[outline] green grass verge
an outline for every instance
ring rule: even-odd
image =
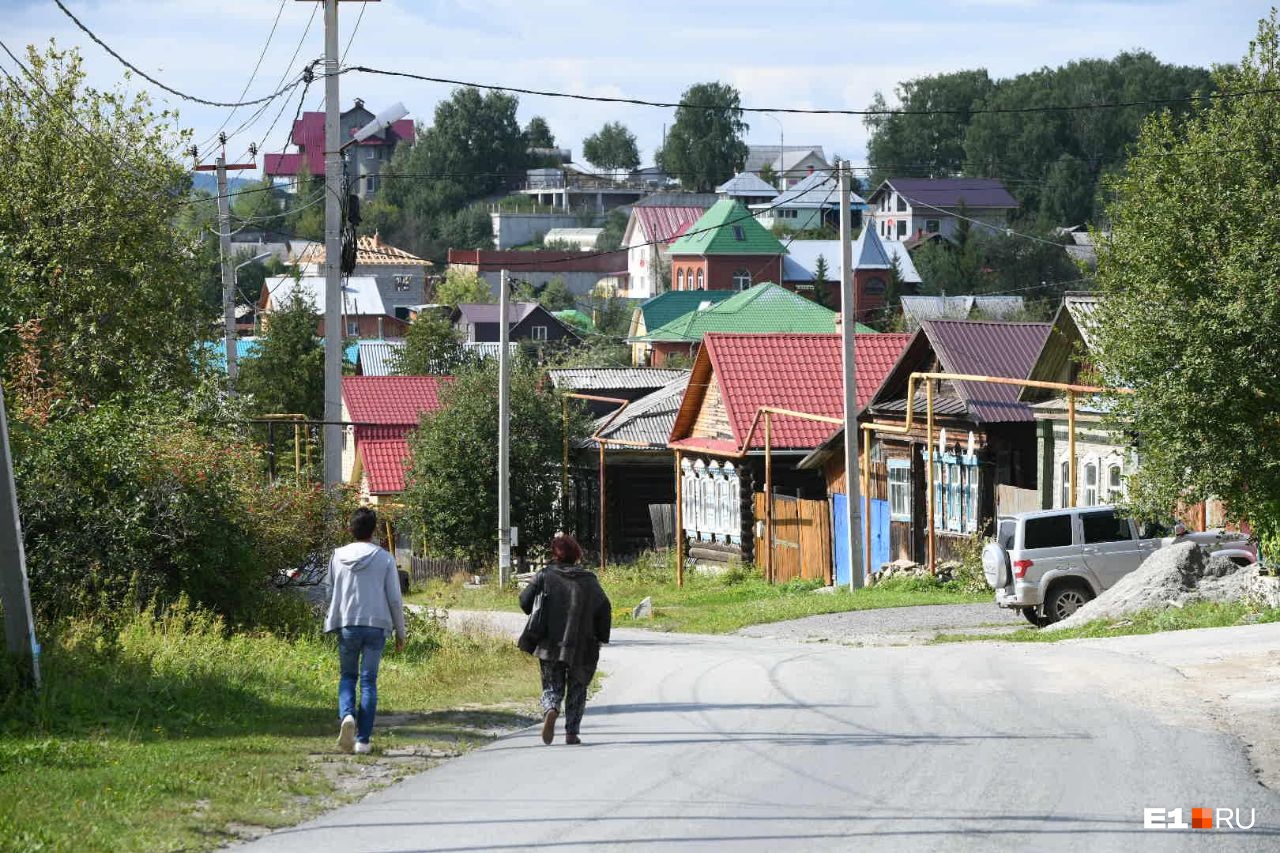
[[[278,827],[292,824],[369,788],[363,778],[389,746],[449,754],[486,740],[486,727],[523,724],[533,711],[538,681],[533,662],[504,640],[448,634],[424,620],[415,621],[406,651],[385,657],[379,677],[379,715],[403,714],[397,729],[376,732],[373,757],[335,756],[337,657],[333,638],[229,635],[216,619],[179,606],[163,616],[141,616],[117,632],[81,624],[69,626],[44,644],[44,689],[37,695],[0,683],[0,850],[49,851],[210,850],[236,837],[235,826]],[[394,765],[392,776],[430,765],[424,760]],[[458,708],[470,708],[484,719],[475,727]]]
[[[982,602],[989,600],[990,592],[966,592],[957,585],[943,585],[928,579],[895,579],[872,588],[853,591],[843,588],[827,594],[814,593],[816,584],[802,581],[770,586],[752,567],[745,567],[717,575],[690,573],[683,588],[675,586],[673,567],[651,560],[628,566],[611,566],[598,575],[614,606],[614,627],[638,627],[690,633],[727,633],[747,626],[822,614],[889,607]],[[422,605],[473,610],[518,610],[516,591],[489,585],[474,589],[443,581],[430,583],[409,598]],[[654,603],[654,617],[649,620],[632,620],[631,608],[648,596]]]
[[[1202,628],[1225,627],[1246,624],[1280,621],[1280,609],[1262,609],[1242,603],[1193,602],[1181,608],[1172,607],[1158,610],[1143,610],[1119,620],[1095,620],[1079,627],[1053,631],[1047,631],[1030,627],[996,636],[968,634],[940,634],[932,642],[937,643],[984,641],[1015,642],[1055,642],[1072,639],[1100,638]]]

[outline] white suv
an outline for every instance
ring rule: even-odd
[[[1177,542],[1193,541],[1205,549],[1246,565],[1256,561],[1256,546],[1245,536],[1220,530],[1188,534],[1180,524],[1170,530],[1158,525],[1137,525],[1110,505],[1027,512],[998,519],[996,540],[987,545],[982,555],[986,580],[994,590],[997,605],[1020,610],[1030,623],[1038,626],[1062,620],[1139,566],[1154,551]]]

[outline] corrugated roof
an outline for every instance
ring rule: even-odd
[[[674,424],[688,380],[689,371],[680,371],[680,376],[653,392],[632,402],[610,423],[608,415],[596,421],[596,429],[602,437],[621,441],[646,443],[658,448],[665,448]]]
[[[829,280],[840,280],[841,260],[840,242],[836,240],[793,240],[788,245],[789,255],[783,260],[785,281],[812,281],[814,267],[819,256],[826,260]],[[893,259],[897,259],[899,272],[904,282],[918,284],[922,281],[910,253],[899,241],[884,242],[874,235],[874,229],[864,229],[863,234],[871,233],[871,237],[865,239],[860,235],[853,248],[854,269],[890,269]],[[859,265],[859,259],[863,259],[868,265]],[[868,245],[873,238],[875,244]]]
[[[691,290],[689,291],[670,291],[650,298],[639,306],[647,330],[652,331],[701,308],[720,303],[735,295],[734,291],[721,291]]]
[[[779,157],[783,151],[796,156],[790,160],[792,165],[812,153],[816,153],[821,159],[826,160],[823,146],[803,145],[786,145],[785,149],[781,146],[764,144],[766,145],[749,145],[743,171],[758,173],[764,166],[769,165],[777,170]]]
[[[318,313],[323,315],[326,309],[326,279],[322,276],[303,276],[297,279],[286,275],[265,278],[264,285],[269,294],[269,308],[273,308],[296,294],[306,296],[313,302]],[[353,316],[383,316],[387,314],[375,277],[369,276],[349,276],[344,279],[341,288],[343,300],[342,312]]]
[[[841,336],[803,334],[734,335],[708,334],[698,359],[708,358],[733,432],[735,446],[741,447],[761,406],[769,406],[835,418],[844,417]],[[858,334],[855,339],[858,379],[855,399],[859,409],[868,401],[895,363],[911,336],[901,334],[883,335]],[[781,416],[772,417],[772,446],[781,449],[807,449],[819,446],[837,428],[831,424]],[[760,427],[752,435],[750,448],[763,448],[764,440]],[[682,446],[697,447],[701,439],[685,438],[678,442]]]
[[[342,382],[342,398],[351,421],[363,425],[356,428],[356,441],[401,437],[417,427],[423,414],[441,409],[440,392],[444,384],[452,381],[452,377],[442,376],[345,376]]]
[[[1026,379],[1035,364],[1051,328],[1049,323],[1007,323],[976,321],[937,320],[923,322],[921,326],[945,372],[998,377]],[[1032,421],[1034,417],[1029,407],[1018,400],[1020,387],[982,383],[956,382],[957,390],[965,399],[973,417],[980,422]]]
[[[556,389],[575,391],[618,389],[658,389],[688,375],[686,370],[639,367],[612,367],[608,368],[560,368],[547,370],[547,374]]]
[[[1074,321],[1084,341],[1086,347],[1092,350],[1094,345],[1092,325],[1094,321],[1094,315],[1101,301],[1099,295],[1083,292],[1069,292],[1064,295],[1063,306]]]
[[[727,181],[716,188],[718,194],[730,196],[743,196],[754,197],[767,196],[771,198],[777,196],[779,191],[754,173],[745,171],[737,174]]]
[[[637,225],[643,229],[644,242],[654,242],[669,243],[691,227],[705,212],[706,208],[694,206],[664,206],[660,207],[634,207],[632,213]]]
[[[773,283],[762,283],[705,309],[691,312],[633,340],[637,342],[699,342],[707,332],[741,333],[831,333],[835,331],[836,313]]]
[[[362,341],[358,345],[357,365],[361,374],[365,376],[388,376],[394,373],[392,368],[393,354],[403,349],[405,342],[397,340],[384,340],[382,341]]]
[[[718,201],[682,236],[670,246],[671,256],[686,255],[784,255],[786,250],[778,239],[755,219],[743,205],[733,199],[723,199]]]
[[[325,112],[305,112],[293,124],[290,141],[301,149],[303,153],[293,154],[264,154],[264,173],[268,175],[292,176],[298,174],[302,157],[306,157],[309,175],[324,175],[324,126]],[[394,141],[413,141],[415,132],[413,119],[396,120],[387,130],[360,144],[383,144]],[[347,109],[342,115],[353,112]]]
[[[719,200],[714,193],[671,192],[658,192],[645,197],[634,203],[633,208],[644,208],[669,206],[680,207],[697,207],[703,210],[709,208]]]
[[[767,203],[750,205],[752,210],[761,210],[781,207],[814,208],[822,207],[839,208],[839,186],[834,176],[828,171],[815,171]],[[851,193],[851,207],[862,207],[866,202],[857,194]]]
[[[927,207],[932,206],[944,208],[1016,208],[1021,205],[1008,191],[1000,180],[991,178],[921,178],[893,177],[884,181],[913,204]],[[883,184],[873,197],[884,189]]]
[[[407,471],[410,463],[410,453],[407,440],[403,438],[391,438],[389,439],[367,439],[358,444],[357,451],[361,457],[364,475],[368,480],[370,494],[375,495],[397,494],[404,491]]]

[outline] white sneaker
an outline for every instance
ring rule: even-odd
[[[368,742],[357,742],[354,746],[354,750],[355,754],[371,754],[371,744]]]
[[[343,718],[337,743],[338,747],[342,752],[351,753],[355,745],[356,731],[356,722],[354,717],[349,714]]]

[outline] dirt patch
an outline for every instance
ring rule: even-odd
[[[1071,616],[1044,629],[1053,631],[1076,627],[1098,619],[1116,620],[1138,611],[1184,605],[1196,601],[1234,602],[1267,599],[1269,581],[1259,574],[1259,566],[1241,567],[1224,557],[1208,555],[1194,543],[1186,542],[1158,550],[1145,560],[1142,565]]]

